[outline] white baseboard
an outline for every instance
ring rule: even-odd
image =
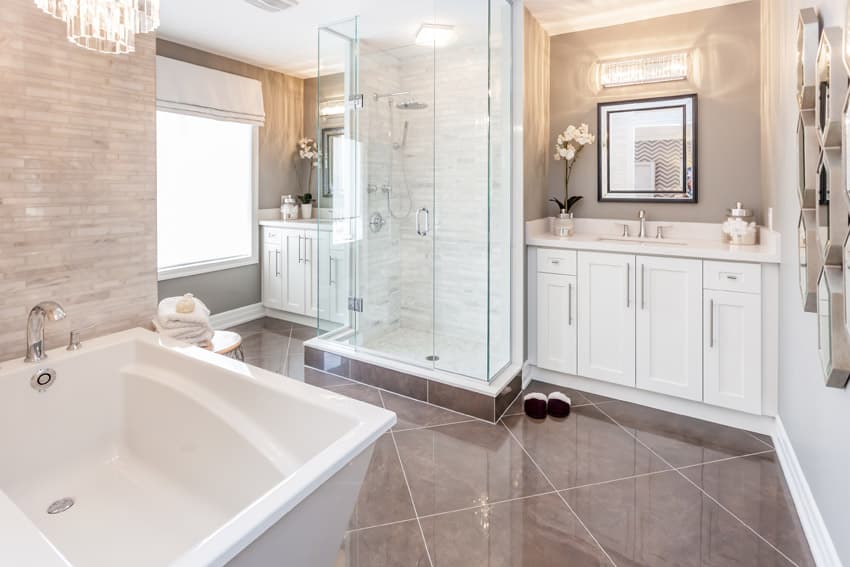
[[[264,308],[264,312],[265,316],[272,318],[315,328],[317,324],[317,319],[313,316],[308,316],[270,308]]]
[[[210,316],[210,322],[212,327],[217,330],[225,329],[264,317],[265,313],[265,307],[260,303],[250,305],[219,313]]]
[[[776,417],[774,436],[773,437],[777,455],[793,500],[803,529],[809,544],[814,561],[818,567],[841,567],[841,561],[804,474],[790,440],[780,418]]]
[[[669,412],[746,430],[771,435],[774,430],[774,420],[773,416],[754,415],[693,401],[587,378],[555,372],[531,366],[531,377],[540,381],[574,389],[580,390]]]

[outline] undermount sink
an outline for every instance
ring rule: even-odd
[[[636,244],[649,245],[676,246],[687,246],[687,242],[682,241],[654,238],[624,237],[599,237],[595,240],[602,242],[616,242]]]

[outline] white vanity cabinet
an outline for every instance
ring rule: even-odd
[[[264,307],[297,315],[320,318],[327,321],[342,323],[347,322],[349,315],[347,308],[348,289],[346,284],[349,266],[347,246],[330,246],[331,231],[292,227],[279,222],[272,226],[264,226],[262,232],[262,299]],[[321,247],[318,239],[322,239]]]
[[[762,320],[761,270],[758,264],[739,264],[720,262],[706,262],[703,323],[704,331],[704,348],[703,397],[705,402],[749,413],[759,414],[762,410]]]
[[[537,319],[537,354],[538,366],[551,370],[571,374],[577,373],[577,295],[576,252],[551,250],[543,252],[539,257],[537,284],[537,306],[539,315]]]
[[[636,339],[636,384],[638,388],[694,400],[701,400],[703,396],[702,297],[703,291],[702,260],[645,256],[638,256],[637,260]]]
[[[628,386],[635,386],[635,255],[578,251],[578,359],[577,370],[579,375]]]
[[[283,253],[281,243],[281,230],[265,228],[262,234],[262,300],[264,306],[280,310],[283,306]]]

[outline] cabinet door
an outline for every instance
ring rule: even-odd
[[[537,278],[537,357],[538,367],[575,375],[577,371],[576,277],[545,273],[538,273]]]
[[[704,291],[704,361],[704,402],[754,414],[762,414],[761,324],[761,296],[756,294],[708,290]]]
[[[262,249],[262,291],[263,305],[270,308],[279,309],[283,308],[283,296],[282,292],[283,280],[283,257],[282,250],[279,244],[275,243],[264,242]]]
[[[332,298],[331,307],[330,320],[341,325],[349,325],[350,315],[348,308],[349,286],[349,271],[350,267],[349,256],[349,246],[343,245],[332,246],[329,267],[329,284],[331,288],[331,294]]]
[[[702,348],[702,264],[700,260],[654,257],[637,257],[636,338],[636,383],[638,388],[694,400],[702,400],[703,395]]]
[[[315,317],[319,315],[320,298],[325,299],[324,294],[320,294],[318,287],[320,285],[327,285],[327,282],[321,282],[319,276],[320,263],[319,258],[319,244],[317,236],[317,231],[305,231],[303,245],[305,284],[304,282],[305,298],[305,314],[309,316]],[[328,311],[326,304],[322,304],[322,318],[326,320]]]
[[[635,387],[635,257],[631,255],[602,253],[580,252],[578,256],[578,375]]]
[[[283,277],[283,309],[296,314],[306,314],[306,300],[305,283],[306,277],[304,245],[305,241],[304,232],[300,230],[282,230],[284,262]]]

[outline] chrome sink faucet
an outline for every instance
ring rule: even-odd
[[[639,217],[640,225],[638,237],[641,238],[647,238],[646,229],[646,212],[642,208],[639,212]]]
[[[52,321],[58,321],[63,319],[67,316],[64,310],[58,303],[51,301],[46,301],[40,303],[33,307],[29,313],[27,324],[27,346],[25,362],[37,362],[46,358],[47,356],[44,352],[44,322],[46,318]]]

